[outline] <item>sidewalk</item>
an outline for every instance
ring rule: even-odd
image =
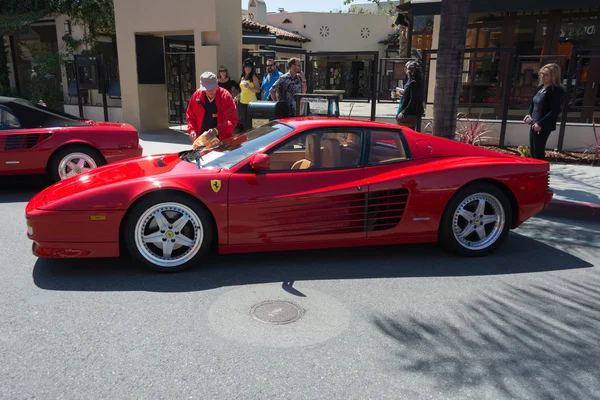
[[[583,219],[591,221],[600,221],[600,166],[569,165],[563,164],[551,164],[550,175],[550,187],[554,192],[553,200],[543,212],[542,215],[564,218],[568,218]]]

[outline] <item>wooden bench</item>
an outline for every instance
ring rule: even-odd
[[[315,90],[311,93],[316,94],[332,94],[339,95],[339,101],[343,101],[343,96],[345,92],[345,90]]]

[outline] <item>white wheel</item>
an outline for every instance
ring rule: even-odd
[[[83,153],[75,152],[77,153],[70,153],[66,155],[60,160],[58,168],[58,174],[61,180],[69,178],[91,170],[97,168],[96,162],[90,155]]]
[[[76,176],[101,166],[106,163],[101,153],[96,149],[86,145],[81,145],[69,145],[60,149],[52,155],[47,166],[47,172],[52,181],[56,182]]]
[[[503,243],[508,235],[512,221],[512,212],[511,203],[501,188],[493,184],[485,182],[472,184],[462,189],[451,199],[447,205],[442,218],[439,234],[439,241],[442,246],[449,250],[462,255],[471,256],[482,256],[491,253]]]
[[[456,241],[462,246],[470,250],[482,250],[494,243],[503,232],[505,223],[505,214],[503,206],[495,196],[487,193],[476,193],[464,199],[456,209],[453,218],[453,231]]]
[[[151,207],[139,218],[135,228],[135,240],[138,251],[148,261],[160,267],[177,267],[191,260],[199,252],[204,236],[204,231],[200,218],[191,208],[179,203],[170,202],[157,204]]]
[[[150,195],[135,205],[127,217],[124,228],[124,241],[130,255],[152,270],[163,272],[174,272],[183,270],[192,266],[196,260],[208,251],[213,237],[213,223],[207,210],[198,202],[191,197],[181,193],[165,192]]]

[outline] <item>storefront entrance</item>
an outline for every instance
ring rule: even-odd
[[[186,123],[186,111],[189,100],[197,88],[196,82],[195,59],[193,36],[176,36],[172,37],[165,37],[166,59],[166,75],[169,121],[170,124],[182,125]]]
[[[372,97],[376,97],[378,56],[378,52],[360,52],[358,53],[310,53],[306,55],[307,59],[307,67],[308,91],[313,92],[316,90],[344,90],[343,99],[372,101]]]

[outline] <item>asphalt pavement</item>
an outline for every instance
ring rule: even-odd
[[[44,185],[36,180],[0,181],[0,240],[2,244],[0,311],[0,399],[161,398],[211,399],[583,399],[600,398],[600,244],[600,224],[578,220],[534,218],[509,235],[506,244],[490,257],[471,259],[448,254],[433,244],[215,256],[193,270],[178,274],[151,274],[126,259],[68,260],[40,260],[31,255],[31,243],[25,236],[24,208],[29,198]],[[268,301],[288,301],[303,311],[295,323],[273,325],[253,318],[252,310]],[[147,152],[166,149],[166,145],[146,135]]]

